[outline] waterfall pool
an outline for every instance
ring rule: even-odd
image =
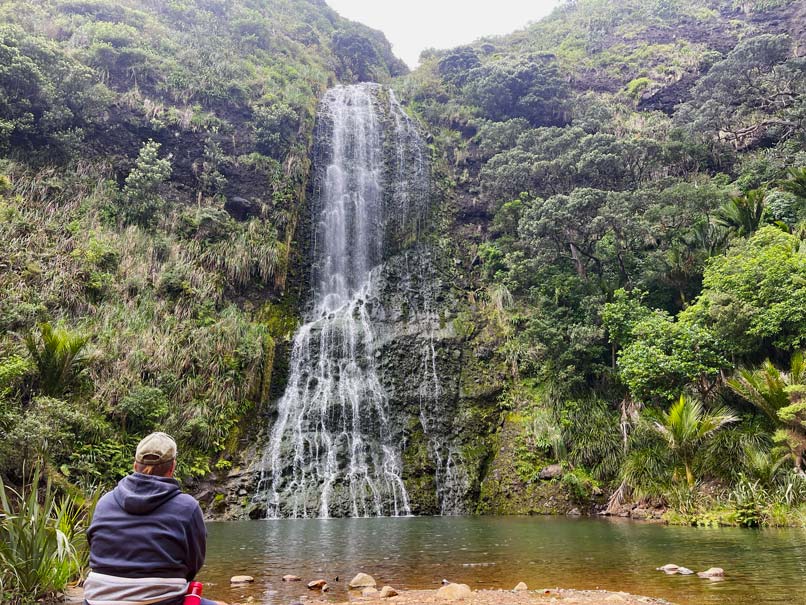
[[[535,517],[412,517],[404,518],[332,519],[293,519],[209,523],[208,561],[199,578],[206,583],[205,596],[240,603],[252,596],[255,603],[284,604],[322,593],[306,590],[306,582],[324,577],[332,589],[325,595],[334,602],[347,600],[346,584],[359,570],[373,575],[379,583],[405,589],[439,588],[442,578],[469,584],[473,589],[511,589],[522,580],[532,589],[558,587],[584,589],[598,588],[664,598],[681,605],[761,605],[806,603],[806,530],[673,527],[610,519]],[[727,576],[721,581],[711,581],[692,576],[668,576],[654,569],[670,562],[699,571],[715,566],[724,568]],[[241,573],[254,576],[256,583],[231,589],[228,578]],[[300,575],[304,581],[289,583],[281,581],[284,574]]]

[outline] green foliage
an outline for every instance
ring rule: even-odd
[[[123,201],[122,214],[125,222],[137,224],[146,227],[153,226],[159,219],[158,213],[162,210],[164,203],[159,194],[159,186],[171,176],[171,157],[159,159],[158,155],[161,144],[150,140],[145,142],[140,150],[135,166],[127,177],[123,191]]]
[[[64,326],[53,326],[49,323],[43,323],[38,326],[38,333],[31,332],[26,336],[25,343],[37,372],[37,386],[45,396],[58,397],[78,387],[89,360],[86,350],[88,339],[85,335]]]
[[[766,190],[753,190],[742,196],[733,198],[718,210],[715,223],[741,236],[749,237],[761,226],[766,214]]]
[[[560,481],[563,487],[569,495],[572,501],[581,504],[589,503],[593,495],[594,491],[599,489],[597,482],[581,468],[576,468],[564,473]]]
[[[707,396],[714,387],[721,370],[729,366],[719,343],[710,332],[696,325],[673,320],[666,312],[656,311],[637,322],[630,332],[630,341],[623,349],[617,359],[621,378],[635,397],[644,402],[671,402],[680,391],[689,385],[694,385],[702,396]]]
[[[169,402],[165,394],[158,388],[142,386],[133,390],[127,395],[121,399],[115,410],[115,415],[120,418],[125,430],[137,434],[147,434],[155,428],[158,422],[168,414],[169,408]]]
[[[255,126],[256,148],[258,152],[278,160],[284,158],[296,136],[299,126],[299,116],[293,108],[284,103],[278,103],[265,107],[258,107],[254,108],[255,120]]]
[[[804,404],[804,395],[806,391],[806,370],[802,351],[792,355],[788,371],[784,372],[775,367],[769,360],[765,361],[760,368],[753,370],[745,368],[739,369],[734,377],[728,381],[728,386],[736,393],[757,407],[779,428],[781,444],[785,446],[794,463],[796,469],[801,470],[806,462],[806,406]]]
[[[743,39],[722,61],[715,64],[697,83],[692,92],[692,100],[679,111],[680,120],[693,130],[718,135],[739,150],[752,145],[764,137],[779,140],[804,133],[801,121],[804,109],[802,101],[805,79],[802,74],[806,66],[803,61],[792,57],[792,41],[787,35],[763,34]]]
[[[566,84],[556,63],[551,57],[527,56],[490,62],[471,69],[464,78],[465,82],[463,92],[469,103],[479,107],[484,117],[497,121],[522,118],[534,125],[550,125],[561,124],[565,122],[564,102],[568,95]]]
[[[566,402],[563,412],[562,426],[565,442],[569,444],[569,460],[578,467],[590,469],[592,476],[601,481],[611,479],[617,475],[623,460],[623,448],[619,416],[611,410],[605,401],[594,399],[578,401]]]
[[[39,472],[32,476],[30,484],[18,492],[7,486],[0,478],[0,594],[4,602],[20,605],[53,596],[82,574],[87,563],[88,549],[85,533],[91,519],[92,503],[82,502],[67,495],[58,495],[49,480],[40,498],[39,488]]]
[[[666,442],[675,463],[681,465],[685,472],[685,478],[689,488],[693,488],[696,482],[694,471],[695,458],[702,447],[718,431],[728,424],[735,422],[739,419],[727,408],[719,408],[709,412],[705,411],[700,402],[681,396],[678,402],[672,405],[668,412],[663,412],[660,419],[655,424],[655,429]]]
[[[85,129],[95,121],[110,98],[103,85],[93,82],[90,70],[60,52],[57,45],[43,37],[31,35],[14,25],[6,23],[0,30],[0,103],[4,109],[0,119],[0,152],[21,155],[28,153],[53,156],[59,158],[76,150],[83,140]]]
[[[805,345],[806,324],[806,260],[800,239],[773,227],[763,227],[748,240],[735,243],[724,256],[713,257],[707,265],[703,279],[703,292],[695,304],[684,312],[681,321],[706,326],[723,344],[728,352],[744,355],[754,354],[771,345],[786,352]]]

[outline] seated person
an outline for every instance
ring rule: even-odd
[[[156,432],[144,438],[137,446],[133,473],[122,479],[114,489],[99,500],[87,535],[90,548],[90,572],[84,584],[85,605],[182,605],[188,586],[202,567],[206,551],[206,531],[200,506],[192,496],[182,493],[173,475],[176,467],[177,446],[173,439],[165,433]],[[202,599],[202,605],[224,605],[206,599]]]

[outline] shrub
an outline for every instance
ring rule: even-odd
[[[33,477],[30,484],[19,492],[7,486],[0,480],[0,571],[0,595],[5,603],[20,604],[32,602],[64,589],[68,583],[81,575],[87,563],[88,549],[85,533],[91,518],[92,503],[82,502],[67,495],[57,495],[49,480],[40,501],[38,489],[39,477],[38,471]]]

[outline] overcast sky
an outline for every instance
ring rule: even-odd
[[[558,4],[559,0],[439,0],[327,0],[328,4],[343,16],[384,32],[392,44],[396,55],[403,59],[411,68],[416,66],[420,52],[427,48],[444,49],[471,42],[483,36],[509,33],[545,16]]]

